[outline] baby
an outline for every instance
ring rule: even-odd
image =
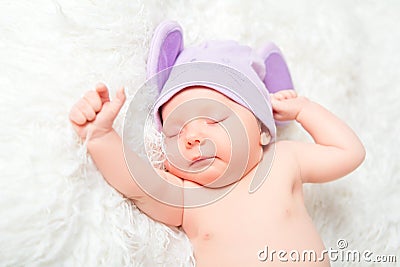
[[[81,139],[87,139],[87,148],[96,165],[108,183],[125,196],[133,201],[139,209],[154,219],[171,226],[181,226],[193,245],[196,266],[329,266],[329,259],[323,244],[304,205],[302,184],[328,182],[348,174],[361,164],[365,155],[364,147],[353,131],[344,123],[320,105],[296,93],[293,89],[287,67],[279,50],[273,44],[264,50],[264,55],[256,60],[250,48],[231,42],[211,42],[199,47],[183,49],[180,26],[170,22],[159,26],[154,37],[150,54],[149,67],[155,66],[154,73],[169,67],[174,68],[160,78],[160,94],[156,102],[154,112],[155,120],[164,136],[166,158],[164,170],[155,170],[143,159],[131,151],[124,151],[122,139],[112,127],[114,121],[126,99],[123,88],[118,91],[115,98],[111,102],[107,87],[100,83],[94,91],[89,91],[71,108],[70,121]],[[173,74],[179,64],[189,62],[188,69],[194,61],[207,62],[213,62],[212,73],[217,74],[211,82],[198,80],[194,83],[167,87],[172,77],[182,77],[188,81],[192,74]],[[296,120],[314,139],[315,143],[306,143],[291,141],[275,141],[275,120],[280,121]],[[157,174],[174,186],[178,190],[172,191],[156,185],[149,191],[144,190],[139,181],[144,180],[151,181]],[[203,195],[212,197],[202,203],[189,203],[192,188],[201,188]],[[214,81],[228,75],[244,86],[234,88],[225,86],[231,82]],[[315,251],[316,258],[304,259],[302,251]],[[134,164],[128,169],[125,158]]]

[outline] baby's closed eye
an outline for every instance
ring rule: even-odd
[[[217,124],[222,122],[226,120],[227,118],[228,117],[224,117],[222,118],[208,119],[206,120],[207,124]]]

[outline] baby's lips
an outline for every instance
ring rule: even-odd
[[[204,169],[209,166],[214,162],[215,158],[216,157],[200,157],[200,158],[190,163],[190,167],[192,168],[199,169]]]
[[[202,155],[200,153],[199,155],[195,155],[197,156],[192,157],[191,161],[194,162],[198,160],[202,159]]]
[[[191,164],[191,165],[197,162],[198,162],[210,159],[214,159],[216,157],[214,156],[198,156],[200,157],[193,158]]]

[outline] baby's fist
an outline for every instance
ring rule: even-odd
[[[125,101],[124,89],[122,88],[118,91],[114,100],[110,101],[108,88],[103,84],[98,84],[95,91],[92,90],[85,93],[85,94],[72,108],[69,115],[69,118],[75,130],[81,139],[86,139],[89,133],[91,139],[103,136],[112,130],[112,125],[121,108]]]
[[[300,112],[305,103],[309,101],[307,98],[297,95],[296,91],[292,90],[283,90],[271,95],[271,102],[273,110],[274,115],[274,119],[280,121],[295,120]]]

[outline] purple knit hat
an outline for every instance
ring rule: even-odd
[[[166,21],[158,26],[152,40],[147,66],[147,74],[149,78],[159,73],[158,81],[159,95],[154,105],[154,117],[159,131],[162,129],[162,122],[159,111],[162,105],[183,89],[194,85],[203,86],[216,90],[251,111],[269,131],[273,141],[276,136],[276,131],[269,93],[287,89],[294,89],[287,66],[278,48],[270,42],[259,54],[248,46],[240,45],[233,41],[209,41],[198,46],[183,49],[183,42],[182,29],[176,22]],[[273,88],[266,88],[267,83]],[[270,70],[266,69],[266,65]]]

